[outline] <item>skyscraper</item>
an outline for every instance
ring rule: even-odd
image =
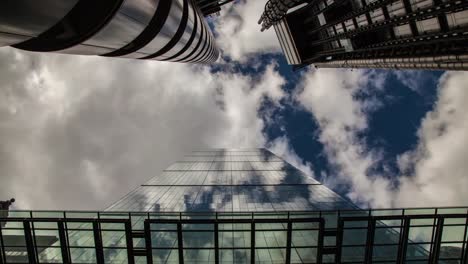
[[[296,69],[312,64],[319,68],[380,68],[411,69],[462,70],[468,70],[468,2],[455,0],[319,0],[315,1],[295,0],[269,0],[259,22],[262,26],[262,31],[273,26],[288,62]]]
[[[206,63],[216,61],[219,55],[213,36],[204,16],[216,11],[212,8],[219,8],[219,1],[208,1],[212,4],[207,6],[207,1],[184,0],[169,0],[165,1],[149,0],[67,0],[63,1],[53,0],[38,1],[24,0],[16,1],[1,1],[0,6],[0,46],[12,46],[16,48],[31,51],[48,52],[142,59],[151,59],[163,61]]]
[[[199,212],[251,212],[274,211],[302,211],[348,209],[356,209],[357,207],[318,182],[265,149],[253,149],[251,150],[219,150],[195,151],[181,160],[171,165],[159,175],[150,180],[108,208],[107,211],[135,211],[164,212],[168,211]]]
[[[468,227],[468,208],[430,208],[363,210],[265,149],[219,149],[194,151],[101,212],[59,211],[10,211],[8,217],[1,218],[0,237],[0,263],[282,263],[467,263]]]

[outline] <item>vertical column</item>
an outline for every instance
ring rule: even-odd
[[[344,226],[344,220],[340,217],[338,220],[337,232],[336,245],[336,249],[335,260],[338,264],[341,260],[342,250]]]
[[[409,23],[413,37],[414,36],[420,35],[419,34],[416,24],[414,20],[410,20]],[[410,0],[402,0],[403,2],[406,14],[409,14],[413,12],[412,9],[411,5]]]
[[[219,264],[219,229],[218,222],[219,221],[215,220],[214,227],[214,238],[215,256],[215,264]],[[217,217],[217,214],[216,215]]]
[[[104,258],[103,249],[102,240],[99,223],[98,221],[94,221],[93,224],[94,239],[96,252],[96,260],[98,264],[104,263]]]
[[[400,236],[397,258],[397,263],[401,264],[405,263],[407,247],[408,242],[408,238],[410,223],[410,218],[406,215],[402,221],[403,226],[402,228],[402,232]]]
[[[444,13],[437,15],[437,16],[441,31],[444,32],[445,32],[449,31],[449,27],[446,15],[446,13]],[[443,3],[442,0],[434,0],[434,4],[437,5],[439,5]]]
[[[178,246],[178,252],[179,262],[180,264],[184,264],[183,244],[182,226],[181,222],[178,222],[177,224],[177,228]]]
[[[440,216],[439,215],[437,222],[436,230],[435,235],[434,241],[432,245],[432,249],[431,252],[432,252],[431,256],[430,263],[437,264],[438,262],[440,250],[442,234],[444,223],[444,218]]]
[[[4,245],[2,231],[2,227],[0,224],[0,264],[4,264],[6,261],[4,253]]]
[[[250,253],[251,260],[251,264],[254,264],[255,262],[255,223],[253,219],[252,218],[251,227],[251,255]]]
[[[28,256],[28,260],[30,264],[34,264],[37,263],[35,246],[34,246],[30,223],[30,222],[26,220],[24,221],[23,222],[23,228],[27,250]]]
[[[374,218],[370,217],[368,222],[367,231],[366,247],[365,254],[365,263],[372,263],[373,247],[374,242],[375,226],[376,222]]]
[[[291,255],[292,237],[292,222],[289,218],[288,220],[287,227],[287,231],[286,252],[286,263],[289,264],[291,263]]]
[[[150,226],[149,217],[146,218],[144,222],[144,230],[145,242],[146,250],[147,264],[153,264],[152,251],[151,229]]]
[[[71,263],[71,258],[69,250],[69,247],[65,230],[65,225],[63,221],[57,221],[59,234],[60,243],[62,258],[63,263]]]
[[[323,218],[321,218],[319,224],[319,231],[317,247],[318,248],[317,253],[317,264],[322,264],[322,260],[323,252],[322,252],[324,241],[324,233],[325,223]]]
[[[125,222],[125,234],[126,238],[127,254],[127,260],[129,264],[134,264],[134,256],[133,243],[131,225],[131,221],[129,218],[129,220]]]

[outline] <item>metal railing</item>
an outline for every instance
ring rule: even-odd
[[[393,263],[467,263],[468,207],[446,207],[442,208],[423,208],[277,212],[102,212],[80,211],[4,211],[0,220],[0,263],[184,263],[188,260],[203,263],[326,263]]]

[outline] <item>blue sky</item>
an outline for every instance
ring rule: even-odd
[[[417,146],[418,142],[417,132],[425,115],[432,110],[437,97],[437,90],[438,80],[444,72],[438,71],[423,71],[406,73],[410,79],[414,75],[418,75],[418,85],[417,90],[412,87],[397,77],[393,70],[377,70],[378,74],[386,75],[383,90],[371,86],[371,94],[359,95],[364,98],[373,97],[380,102],[377,109],[370,111],[367,117],[369,121],[368,128],[359,135],[369,149],[381,151],[382,158],[374,165],[373,169],[391,179],[397,178],[402,173],[397,164],[397,157]],[[311,164],[315,171],[318,180],[323,180],[321,171],[328,175],[333,173],[333,169],[324,153],[324,146],[318,139],[317,132],[320,128],[313,115],[302,107],[290,102],[284,102],[283,107],[275,109],[275,122],[263,128],[269,141],[273,141],[279,137],[288,137],[291,149],[306,163]],[[307,74],[307,71],[291,72],[288,66],[279,71],[288,82],[283,89],[290,94],[300,81],[298,77],[302,74]],[[349,186],[337,186],[334,190],[346,196]],[[286,65],[283,56],[274,56],[281,66]]]
[[[8,47],[0,48],[0,183],[0,199],[16,197],[15,207],[25,209],[102,209],[161,171],[192,149],[216,147],[237,148],[266,147],[307,173],[362,207],[451,206],[466,205],[468,180],[465,173],[468,169],[468,105],[468,74],[459,72],[317,69],[310,67],[294,73],[286,63],[273,30],[261,33],[256,23],[266,1],[237,1],[235,5],[227,5],[218,17],[210,21],[223,57],[214,65],[194,65],[164,62],[25,52]]]

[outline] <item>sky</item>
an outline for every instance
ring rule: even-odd
[[[100,210],[157,174],[188,152],[199,148],[242,148],[265,147],[363,208],[386,208],[428,206],[466,206],[468,179],[468,121],[468,72],[326,69],[307,68],[294,73],[286,63],[273,30],[261,33],[257,21],[266,1],[251,1],[238,1],[233,5],[225,5],[220,16],[210,20],[219,47],[224,55],[215,65],[204,65],[26,52],[8,47],[0,48],[0,200],[16,197],[15,209],[49,209]]]

